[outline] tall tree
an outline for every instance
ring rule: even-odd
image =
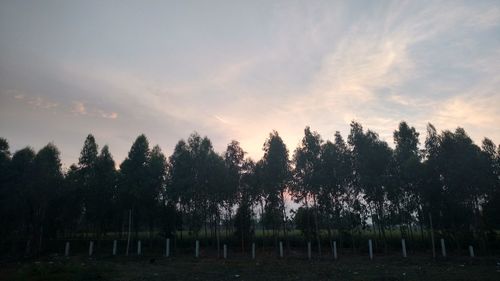
[[[317,132],[311,132],[310,128],[306,127],[304,130],[304,136],[300,145],[295,151],[294,158],[294,194],[297,200],[303,200],[307,210],[308,210],[310,200],[313,204],[312,212],[315,230],[316,241],[318,249],[318,252],[321,256],[321,250],[320,235],[318,217],[318,197],[321,193],[321,152],[322,140],[320,136]]]
[[[54,144],[50,143],[39,150],[34,159],[32,176],[34,180],[32,187],[28,193],[28,199],[30,203],[31,217],[33,228],[33,240],[38,247],[38,252],[42,251],[43,239],[50,233],[49,231],[54,222],[55,217],[47,215],[58,213],[53,208],[51,211],[51,204],[57,197],[62,186],[63,175],[61,169],[60,152]]]
[[[420,152],[418,147],[419,143],[419,134],[414,127],[411,127],[404,121],[399,124],[398,130],[394,131],[394,142],[396,146],[394,151],[393,176],[394,183],[388,193],[389,199],[393,204],[394,210],[398,218],[396,220],[400,227],[401,236],[404,237],[408,234],[404,230],[411,231],[411,225],[413,221],[413,213],[418,212],[421,222],[425,217],[419,207],[421,200],[417,192],[421,183],[422,174],[421,173],[421,159]],[[405,224],[408,227],[404,228]]]
[[[363,193],[366,201],[372,213],[372,222],[377,224],[379,231],[379,235],[383,238],[385,249],[387,252],[386,223],[386,208],[389,203],[387,196],[387,191],[389,183],[389,169],[391,161],[392,153],[386,142],[380,140],[378,136],[375,132],[368,130],[365,134],[362,127],[359,123],[351,122],[351,131],[349,137],[349,143],[353,148],[354,169],[356,174],[356,183]]]
[[[286,223],[287,219],[285,200],[285,194],[287,190],[291,174],[290,164],[288,154],[288,149],[279,135],[275,130],[269,136],[263,147],[264,153],[262,160],[262,170],[261,179],[266,195],[266,212],[273,220],[273,232],[275,239],[275,243],[277,243],[277,222],[275,218],[280,217],[285,239],[288,240],[287,235],[287,227]]]
[[[148,139],[142,134],[136,138],[129,152],[127,157],[120,166],[120,179],[119,190],[120,202],[125,215],[132,213],[133,219],[133,225],[137,237],[137,235],[143,221],[145,211],[141,204],[142,193],[148,189],[149,171],[150,152]]]

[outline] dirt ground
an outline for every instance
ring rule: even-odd
[[[114,258],[108,257],[93,259],[82,257],[76,257],[64,258],[55,256],[42,259],[0,264],[0,280],[16,281],[21,280],[53,281],[72,280],[81,281],[85,280],[142,281],[169,280],[256,280],[260,281],[269,280],[370,280],[374,281],[391,280],[420,280],[427,281],[440,280],[500,280],[500,258],[491,257],[487,258],[450,258],[435,261],[428,257],[412,257],[405,259],[396,256],[378,257],[371,261],[366,257],[352,256],[333,261],[329,258],[308,260],[304,258],[291,258],[279,259],[269,256],[254,260],[240,257],[226,260],[214,258],[203,258],[197,259],[190,257],[162,258],[148,257],[118,257]]]

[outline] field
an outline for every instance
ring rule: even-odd
[[[311,280],[423,280],[427,281],[438,280],[500,280],[500,258],[467,258],[451,257],[447,259],[433,260],[427,256],[420,256],[403,259],[399,256],[390,256],[376,257],[372,262],[366,257],[358,256],[346,256],[336,261],[326,258],[309,260],[300,257],[277,259],[270,254],[254,260],[244,257],[234,257],[227,260],[212,258],[203,258],[197,259],[186,256],[173,258],[133,257],[105,257],[94,259],[78,256],[67,258],[56,256],[16,263],[3,263],[0,268],[0,280],[19,281],[60,281],[64,280],[135,281],[180,280]]]

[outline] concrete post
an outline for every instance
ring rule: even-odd
[[[93,248],[94,242],[92,241],[90,241],[89,246],[89,256],[92,256],[93,252]]]
[[[226,259],[227,259],[227,245],[225,244],[223,244],[223,258]]]
[[[166,242],[165,257],[170,257],[170,239],[168,238],[167,237]]]
[[[442,237],[440,240],[441,244],[442,256],[445,257],[446,257],[446,252],[445,241]]]
[[[114,240],[113,242],[113,246],[112,255],[115,256],[116,256],[117,252],[117,240]]]
[[[252,243],[252,259],[255,259],[256,258],[255,247],[255,243]]]
[[[474,250],[472,245],[469,245],[468,249],[469,247],[469,254],[471,258],[474,258],[475,257]]]
[[[70,246],[70,242],[66,242],[65,247],[65,256],[67,257],[69,256]]]
[[[138,256],[142,255],[142,247],[141,242],[139,239],[137,246],[137,254]]]
[[[333,255],[335,260],[339,259],[338,258],[337,251],[337,244],[335,240],[333,243]]]
[[[369,246],[369,256],[370,260],[373,260],[373,252],[372,241],[370,238],[368,242]]]
[[[281,240],[279,243],[279,252],[280,258],[283,258],[284,254],[283,256],[283,244]]]

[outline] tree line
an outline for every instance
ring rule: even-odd
[[[218,249],[222,239],[234,239],[244,252],[259,231],[274,246],[280,238],[288,243],[290,233],[297,228],[308,241],[313,241],[320,255],[325,242],[339,236],[355,247],[354,239],[366,231],[377,237],[383,247],[387,250],[389,237],[396,232],[400,238],[426,237],[431,230],[455,243],[457,249],[473,240],[483,249],[499,241],[496,230],[500,228],[500,148],[486,137],[479,148],[462,128],[438,132],[432,124],[428,124],[425,143],[419,144],[419,132],[403,121],[394,132],[394,149],[373,130],[364,130],[361,124],[353,121],[346,141],[337,131],[332,140],[326,140],[307,126],[299,146],[291,153],[276,130],[270,133],[263,146],[264,155],[258,162],[246,157],[238,141],[231,141],[222,154],[215,152],[210,139],[195,133],[177,143],[171,156],[167,158],[158,146],[151,147],[145,135],[138,136],[118,169],[107,144],[100,149],[93,135],[89,134],[85,140],[78,162],[63,172],[58,148],[52,142],[36,152],[29,146],[11,154],[7,140],[0,138],[0,233],[3,249],[17,241],[24,241],[26,253],[40,253],[49,239],[82,237],[100,240],[112,235],[137,239],[142,234],[153,240],[159,236],[180,239],[184,236],[208,238]],[[291,200],[300,206],[294,210],[286,209]]]

